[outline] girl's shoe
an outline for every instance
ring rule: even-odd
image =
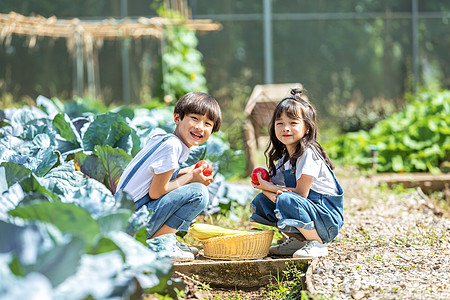
[[[307,244],[307,241],[301,241],[293,237],[291,237],[281,244],[280,245],[272,246],[269,249],[269,253],[275,255],[285,256],[289,256],[293,255],[296,251],[303,247]]]
[[[322,244],[317,241],[313,240],[311,241],[307,241],[306,245],[302,248],[298,250],[293,253],[293,257],[296,258],[311,258],[328,255],[328,253],[327,244]]]

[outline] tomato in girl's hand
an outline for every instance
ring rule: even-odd
[[[203,170],[203,175],[205,176],[209,176],[213,173],[213,169],[211,163],[209,161],[205,160],[201,160],[195,165],[195,169],[201,167],[203,165],[205,165],[205,168]]]
[[[254,169],[251,175],[251,180],[255,185],[259,185],[259,181],[257,177],[258,172],[259,173],[261,174],[261,178],[266,181],[269,181],[269,174],[267,170],[261,167],[259,167]]]

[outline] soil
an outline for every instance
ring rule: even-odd
[[[310,291],[313,295],[329,299],[450,299],[450,212],[447,204],[438,204],[419,189],[389,189],[377,186],[370,178],[361,177],[351,178],[346,177],[341,180],[346,192],[345,209],[345,224],[336,240],[329,247],[329,255],[319,259],[312,276],[314,290]],[[443,203],[445,192],[440,195]]]

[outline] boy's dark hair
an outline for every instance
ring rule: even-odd
[[[185,115],[190,114],[195,114],[206,115],[214,124],[212,132],[217,132],[220,128],[222,119],[221,114],[221,110],[217,100],[208,94],[200,92],[191,92],[181,97],[176,104],[173,112],[179,114],[181,120]]]

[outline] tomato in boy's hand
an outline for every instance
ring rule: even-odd
[[[267,170],[261,167],[259,167],[254,169],[251,175],[251,180],[255,185],[259,185],[259,181],[257,177],[258,172],[259,173],[261,174],[261,178],[266,181],[269,181],[269,174]]]
[[[205,165],[205,168],[203,170],[203,175],[205,176],[209,176],[213,173],[213,169],[211,163],[209,161],[205,160],[201,160],[195,165],[195,169],[201,167],[203,165]]]

